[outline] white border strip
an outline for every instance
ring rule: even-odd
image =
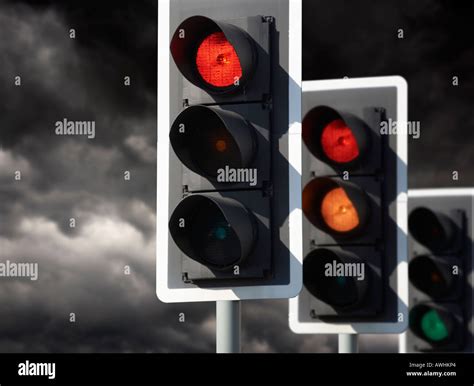
[[[418,198],[429,197],[449,197],[470,196],[474,198],[474,188],[437,188],[433,189],[413,189],[408,191],[408,197]],[[399,336],[399,353],[403,354],[407,353],[407,336],[406,332]]]
[[[287,298],[295,296],[300,292],[302,285],[301,192],[301,111],[302,10],[302,0],[289,0],[289,131],[289,163],[298,173],[290,172],[290,183],[292,188],[289,197],[290,208],[298,208],[290,214],[290,239],[289,243],[290,283],[286,285],[276,285],[205,289],[196,287],[184,288],[169,288],[168,265],[168,223],[169,155],[169,134],[170,120],[169,116],[170,68],[169,50],[170,30],[170,0],[159,0],[158,15],[158,111],[158,163],[157,186],[157,232],[156,236],[157,244],[157,268],[156,276],[157,280],[156,293],[160,300],[171,303],[178,302],[199,302],[223,300],[257,299],[274,298]]]
[[[408,295],[407,234],[407,173],[408,151],[408,139],[407,135],[398,133],[397,140],[397,154],[400,161],[397,164],[397,197],[396,201],[397,211],[397,223],[398,227],[397,240],[398,261],[397,272],[398,312],[404,314],[404,321],[396,323],[356,323],[348,324],[316,322],[303,323],[298,320],[299,308],[299,298],[289,300],[289,323],[292,331],[299,334],[312,334],[323,333],[327,334],[400,333],[407,328],[408,320]],[[390,76],[386,77],[376,77],[311,81],[303,82],[303,92],[370,88],[397,87],[397,122],[406,123],[408,118],[408,87],[405,79],[399,76]],[[407,131],[400,130],[403,133]]]
[[[168,294],[168,259],[167,255],[168,247],[168,205],[160,205],[169,202],[169,147],[170,109],[169,93],[170,91],[170,79],[169,75],[170,67],[168,47],[170,38],[170,0],[158,0],[158,34],[157,38],[158,46],[158,63],[157,72],[158,76],[157,91],[157,159],[158,163],[157,170],[157,200],[156,251],[157,257],[156,286],[157,296],[163,301],[172,301]]]
[[[408,190],[408,197],[422,197],[455,196],[474,196],[474,188],[437,188],[435,189],[418,189]]]

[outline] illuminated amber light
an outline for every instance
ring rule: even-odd
[[[324,221],[328,227],[337,232],[350,232],[359,226],[360,222],[358,213],[352,202],[347,195],[343,188],[335,188],[326,194],[321,205],[321,214]]]
[[[227,144],[225,140],[218,140],[215,145],[216,150],[222,153],[223,152],[225,152],[227,148]]]

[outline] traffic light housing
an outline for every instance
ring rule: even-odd
[[[302,160],[303,260],[303,289],[297,298],[290,300],[290,328],[297,333],[394,333],[404,331],[408,322],[407,308],[406,251],[407,147],[406,125],[407,121],[407,84],[401,76],[375,78],[347,79],[303,82]],[[398,130],[389,130],[395,121]]]
[[[165,302],[181,302],[273,298],[286,298],[297,295],[301,287],[301,252],[298,237],[298,209],[302,198],[288,187],[300,183],[300,162],[299,151],[301,112],[301,13],[301,0],[285,0],[254,2],[250,0],[224,0],[217,3],[209,0],[186,0],[177,2],[159,1],[159,47],[158,90],[157,296]]]
[[[400,339],[400,352],[472,352],[474,347],[473,292],[473,253],[472,249],[473,231],[473,203],[474,191],[466,189],[428,189],[424,190],[411,190],[409,194],[408,211],[409,249],[409,329]]]

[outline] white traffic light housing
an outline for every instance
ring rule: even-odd
[[[283,0],[255,2],[251,0],[193,0],[176,2],[159,0],[158,63],[157,285],[157,296],[165,302],[183,302],[275,298],[288,298],[297,295],[302,285],[302,264],[300,234],[301,195],[290,187],[300,185],[301,59],[301,0]]]
[[[297,298],[290,299],[290,328],[297,333],[338,333],[342,334],[361,333],[397,333],[405,330],[408,324],[407,299],[407,227],[406,220],[407,182],[407,85],[402,77],[382,77],[378,78],[345,79],[303,82],[302,164],[303,254],[303,289]],[[389,122],[397,122],[397,131],[386,136],[382,128]]]
[[[474,352],[474,310],[473,279],[474,259],[472,241],[474,236],[473,227],[474,189],[421,189],[409,191],[408,212],[409,248],[409,329],[400,338],[400,352]]]

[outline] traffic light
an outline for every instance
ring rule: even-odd
[[[302,160],[303,260],[303,289],[298,297],[290,300],[290,328],[297,333],[394,333],[403,331],[407,327],[406,251],[407,145],[407,84],[401,76],[303,82]]]
[[[228,0],[220,1],[200,0],[168,1],[159,1],[158,128],[157,265],[157,296],[165,302],[207,301],[288,297],[297,295],[301,287],[301,254],[298,237],[298,211],[290,212],[301,206],[301,196],[288,188],[300,182],[299,134],[301,118],[301,4],[300,0],[255,1],[247,0]],[[290,234],[290,222],[295,223]]]
[[[400,352],[441,352],[446,351],[473,352],[474,323],[473,316],[473,279],[472,224],[474,191],[459,189],[410,190],[408,203],[409,213],[408,218],[409,240],[409,329],[401,339]]]

